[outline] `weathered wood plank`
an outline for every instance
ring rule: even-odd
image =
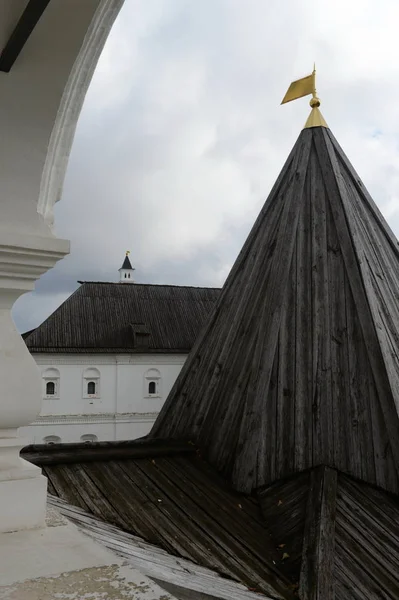
[[[281,187],[292,168],[293,161],[297,159],[296,145],[288,157],[255,223],[228,276],[218,301],[204,328],[198,337],[191,352],[186,361],[170,393],[151,432],[151,436],[158,437],[169,437],[184,436],[184,431],[178,429],[182,408],[187,402],[187,388],[192,393],[194,388],[192,381],[196,376],[203,382],[204,365],[205,367],[204,354],[209,347],[208,341],[212,334],[214,340],[213,347],[218,338],[214,334],[223,313],[228,312],[229,306],[232,301],[231,290],[233,283],[249,280],[243,277],[243,270],[254,262],[252,252],[254,242],[261,233],[264,226],[269,220],[270,213],[275,207],[274,199],[279,195]],[[244,298],[244,294],[237,293],[236,298],[239,302]],[[226,321],[231,322],[230,313]],[[197,410],[201,407],[198,401]]]
[[[304,600],[334,600],[334,563],[335,541],[335,514],[336,508],[337,474],[335,470],[325,467],[318,467],[311,474],[311,478],[304,535],[303,556],[300,579],[300,597]]]
[[[106,463],[88,463],[83,466],[90,478],[101,491],[101,493],[114,508],[120,517],[120,521],[117,525],[123,527],[123,521],[128,523],[127,530],[144,538],[152,543],[156,543],[159,538],[157,528],[151,515],[151,509],[156,501],[155,498],[149,499],[139,487],[133,486],[132,482],[114,462]],[[173,535],[168,533],[170,528],[167,523],[164,538],[164,547],[169,551],[173,552],[179,542],[175,542]],[[105,513],[94,513],[101,518],[106,519]],[[146,503],[151,504],[146,510],[142,508]],[[182,555],[187,557],[182,546]]]
[[[196,456],[192,456],[182,457],[176,456],[172,458],[174,464],[178,465],[180,469],[189,473],[191,481],[198,487],[205,489],[212,487],[212,496],[219,505],[223,507],[226,502],[234,502],[241,505],[243,511],[250,526],[256,528],[264,524],[258,504],[253,498],[235,491],[231,487],[208,463]]]
[[[88,509],[95,515],[100,515],[106,522],[117,525],[127,530],[131,529],[131,524],[128,519],[124,518],[120,511],[115,509],[101,489],[96,484],[90,476],[90,471],[86,465],[76,464],[68,464],[68,466],[63,468],[63,472],[69,474],[69,480],[71,485],[79,490],[79,493]]]
[[[324,181],[319,177],[320,169],[319,164],[320,158],[315,151],[311,156],[309,166],[312,190],[312,254],[311,258],[312,270],[312,325],[313,341],[312,345],[313,357],[313,368],[312,372],[313,392],[313,465],[322,464],[334,465],[333,442],[333,410],[331,375],[331,352],[330,339],[331,335],[330,312],[330,304],[334,299],[330,295],[328,276],[327,212]]]
[[[164,460],[159,464],[148,461],[141,461],[136,463],[137,470],[133,470],[130,462],[119,463],[125,472],[139,478],[151,495],[159,495],[162,501],[159,505],[159,510],[172,514],[172,510],[177,512],[173,522],[179,523],[179,527],[191,542],[195,539],[197,546],[204,545],[202,552],[206,549],[209,539],[213,539],[213,559],[219,563],[218,570],[227,573],[235,578],[234,572],[239,574],[241,581],[251,582],[258,580],[259,589],[269,594],[278,589],[283,593],[287,586],[271,558],[278,560],[278,554],[262,540],[257,540],[256,533],[249,536],[244,527],[240,527],[240,509],[236,505],[230,514],[225,505],[223,513],[210,503],[206,494],[197,489],[191,493],[187,493],[186,483],[181,480],[182,474],[180,470],[169,470],[170,465]],[[192,558],[196,558],[198,549],[193,546]],[[270,556],[269,562],[264,560],[264,556]],[[191,516],[196,515],[195,523]]]
[[[250,591],[243,585],[227,579],[208,569],[202,567],[184,559],[169,554],[155,546],[125,532],[63,502],[61,503],[57,500],[51,502],[61,513],[72,520],[83,531],[99,543],[118,555],[124,558],[133,566],[152,578],[158,578],[162,581],[170,582],[183,587],[189,592],[196,591],[210,594],[224,600],[259,600],[260,596]],[[273,598],[281,597],[275,592]]]
[[[336,592],[337,600],[391,600],[384,595],[380,595],[381,591],[377,583],[369,580],[369,578],[365,578],[361,568],[357,565],[353,564],[351,555],[346,553],[337,541],[336,550],[335,570],[337,579],[336,584]]]
[[[374,444],[371,421],[370,402],[377,402],[377,394],[360,324],[357,315],[349,283],[346,276],[345,281],[346,313],[346,320],[347,326],[346,333],[348,348],[348,368],[349,387],[346,399],[351,415],[353,442],[350,447],[352,452],[351,465],[353,475],[371,482],[376,482],[376,473],[374,459]]]
[[[398,416],[395,407],[380,344],[376,332],[376,326],[370,305],[373,301],[369,283],[365,277],[366,273],[362,267],[362,262],[357,254],[363,255],[363,246],[358,232],[354,227],[348,228],[348,222],[353,223],[353,212],[334,149],[328,136],[325,132],[321,132],[315,141],[318,151],[321,169],[327,187],[338,236],[349,280],[370,362],[378,392],[379,402],[384,414],[384,428],[388,433],[396,465],[399,466],[399,427]],[[384,473],[377,472],[378,481],[385,481]],[[382,433],[381,429],[378,433]]]
[[[294,471],[304,470],[313,464],[313,446],[312,442],[313,418],[313,380],[312,359],[313,353],[312,342],[313,330],[312,315],[312,271],[309,267],[309,258],[311,254],[311,196],[312,190],[310,177],[308,176],[304,192],[305,196],[297,232],[297,247],[296,286],[297,290],[296,305],[296,330],[295,339],[296,351],[295,356],[296,360],[295,369],[295,410],[294,414],[295,426],[295,460]]]
[[[386,598],[390,600],[395,600],[398,598],[399,590],[398,582],[386,571],[383,564],[370,558],[368,551],[368,547],[364,548],[358,539],[354,538],[356,530],[351,529],[348,522],[343,526],[344,520],[340,518],[336,525],[337,547],[337,559],[342,557],[343,561],[349,561],[347,568],[355,577],[355,589],[361,589],[363,585],[367,591],[364,597],[373,599]]]
[[[293,472],[295,465],[295,407],[296,389],[295,384],[296,346],[294,342],[296,335],[296,276],[297,260],[295,247],[287,287],[283,303],[283,309],[278,341],[278,346],[275,361],[278,365],[278,374],[276,408],[276,479],[279,479]],[[272,391],[269,386],[269,394]]]
[[[274,477],[276,446],[267,445],[269,439],[275,439],[275,419],[269,418],[269,414],[275,414],[275,410],[270,404],[271,398],[267,393],[276,349],[281,319],[281,308],[286,290],[295,244],[295,237],[303,194],[311,146],[311,137],[305,136],[298,150],[298,162],[295,172],[291,174],[296,180],[296,186],[285,190],[284,206],[281,218],[281,231],[276,240],[276,248],[270,273],[269,292],[258,325],[257,345],[253,349],[253,376],[249,382],[247,398],[248,413],[246,418],[247,426],[242,426],[239,433],[239,443],[233,479],[243,490],[250,491],[255,481],[260,485],[273,481]],[[252,470],[248,473],[248,465],[253,465]],[[257,478],[255,469],[259,470]]]
[[[167,495],[167,491],[150,480],[133,461],[123,461],[118,464],[118,468],[125,478],[132,480],[130,485],[136,490],[140,490],[146,499],[139,508],[140,514],[144,514],[147,519],[151,519],[158,543],[183,557],[197,561],[202,564],[235,579],[238,578],[229,564],[224,563],[223,555],[216,545],[211,551],[207,537],[195,521],[187,519],[184,512],[184,507],[177,504]]]
[[[271,532],[275,544],[285,557],[281,568],[284,573],[292,579],[293,583],[298,583],[302,559],[303,538],[309,489],[310,473],[307,472],[293,476],[290,480],[275,483],[259,492],[258,496],[264,520]]]
[[[348,158],[333,134],[330,129],[328,131],[328,136],[333,143],[335,152],[342,166],[343,170],[347,175],[347,179],[351,180],[351,185],[355,188],[356,192],[361,200],[362,204],[366,205],[370,211],[372,220],[379,228],[389,243],[391,248],[399,260],[399,254],[398,241],[386,221],[378,207],[371,197],[367,189],[359,177]]]
[[[244,544],[248,544],[252,549],[257,548],[259,557],[264,557],[266,549],[273,554],[274,549],[267,543],[269,534],[261,517],[259,507],[253,504],[244,496],[228,492],[223,493],[223,489],[217,485],[213,487],[212,494],[209,494],[209,479],[198,477],[198,470],[195,465],[190,465],[189,461],[163,458],[160,462],[156,461],[157,470],[165,468],[177,486],[203,510],[229,532],[234,531],[234,535],[239,537]]]
[[[384,570],[393,578],[399,580],[398,568],[399,560],[398,536],[382,527],[380,520],[375,520],[367,509],[367,505],[363,502],[358,502],[356,496],[354,497],[341,487],[337,504],[337,523],[355,540],[367,551],[370,561],[384,562]]]
[[[46,475],[44,471],[43,470],[43,475],[45,475],[46,476],[48,481],[47,485],[47,489],[48,493],[53,495],[56,496],[57,496],[57,492],[49,478]]]
[[[331,366],[331,388],[332,418],[333,428],[332,435],[333,457],[333,466],[346,472],[354,472],[359,473],[359,464],[355,461],[359,456],[357,452],[358,445],[356,435],[357,430],[353,433],[352,423],[353,417],[349,391],[349,354],[354,348],[348,348],[347,327],[347,302],[346,293],[350,291],[345,287],[346,279],[346,273],[331,211],[327,203],[326,207],[327,217],[327,254],[329,286],[331,300],[330,305],[330,328],[329,335]]]
[[[71,483],[70,479],[61,465],[57,466],[53,465],[50,469],[43,469],[44,473],[51,483],[56,494],[70,503],[82,508],[86,510],[90,510],[78,490]]]
[[[239,312],[233,313],[233,320],[238,319],[237,326],[233,328],[237,333],[237,337],[230,343],[227,338],[223,348],[223,357],[228,356],[227,366],[231,362],[231,367],[224,379],[219,381],[218,388],[215,392],[215,414],[216,418],[220,415],[219,421],[213,421],[213,412],[209,413],[209,423],[204,427],[204,431],[214,431],[212,450],[212,459],[218,466],[224,463],[235,464],[231,459],[231,444],[237,445],[237,440],[240,436],[240,430],[247,427],[247,422],[251,409],[251,405],[248,401],[249,383],[254,377],[253,350],[244,356],[238,351],[231,356],[231,349],[240,347],[243,343],[250,346],[254,349],[264,342],[258,327],[265,309],[264,299],[267,295],[269,284],[270,271],[276,258],[277,247],[275,242],[279,234],[279,221],[283,207],[276,204],[277,211],[271,215],[275,219],[270,219],[261,239],[256,241],[256,248],[253,253],[254,257],[249,266],[250,272],[244,274],[244,281],[246,285],[245,293],[236,292],[245,310],[241,318]],[[217,399],[229,393],[231,400],[227,406],[220,403]],[[266,254],[263,252],[262,241],[266,235],[270,238]],[[209,441],[209,436],[205,435],[200,439],[207,448]],[[255,276],[262,268],[264,272],[261,278]],[[258,285],[253,286],[250,282],[255,277]],[[241,335],[241,326],[245,327]],[[263,467],[259,465],[258,473]],[[269,422],[274,422],[271,416]],[[219,338],[224,339],[223,333]],[[259,444],[263,443],[261,438]]]

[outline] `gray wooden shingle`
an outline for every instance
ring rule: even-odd
[[[258,504],[228,487],[220,477],[193,453],[167,456],[151,456],[151,445],[147,446],[148,458],[135,458],[135,444],[122,450],[132,453],[132,458],[101,460],[102,448],[86,449],[81,446],[68,457],[60,453],[60,448],[41,446],[25,449],[23,456],[29,461],[33,455],[35,463],[41,465],[48,480],[51,493],[107,522],[160,547],[167,552],[189,560],[273,598],[294,600],[290,581],[280,570],[282,551],[274,548],[269,532],[264,522]],[[86,454],[92,458],[93,451],[98,452],[99,460],[85,461]]]
[[[168,456],[166,445],[147,441],[141,442],[97,444],[90,447],[80,444],[54,447],[43,445],[23,449],[23,457],[41,466],[49,481],[49,492],[72,505],[66,507],[62,501],[54,501],[71,517],[84,526],[107,545],[138,561],[137,566],[157,578],[166,568],[167,582],[211,593],[210,589],[203,588],[203,576],[210,577],[220,598],[235,597],[233,580],[272,598],[297,598],[304,600],[397,600],[399,595],[399,500],[393,495],[327,467],[320,466],[258,490],[255,496],[237,493],[194,452],[182,451],[173,443]],[[158,557],[163,557],[161,571],[157,571]],[[216,572],[226,578],[215,582]],[[188,561],[198,565],[190,569]]]
[[[220,289],[198,287],[139,284],[122,284],[98,282],[84,282],[78,290],[73,294],[47,319],[24,339],[31,352],[90,353],[123,352],[133,352],[187,353],[191,348],[220,293]]]

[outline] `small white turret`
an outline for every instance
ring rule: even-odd
[[[120,277],[120,283],[134,283],[133,278],[133,273],[135,269],[132,266],[129,257],[130,251],[127,251],[126,254],[124,261],[121,268],[119,269]]]

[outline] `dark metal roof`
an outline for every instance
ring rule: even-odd
[[[128,255],[126,255],[124,259],[124,261],[122,265],[121,269],[127,269],[134,270],[132,266]]]
[[[215,308],[186,362],[150,434],[165,439],[190,439],[202,448],[213,465],[227,477],[237,489],[248,491],[319,464],[325,464],[390,491],[399,492],[399,421],[397,409],[399,402],[399,252],[397,241],[330,131],[322,126],[302,131],[226,282]]]
[[[21,334],[21,337],[25,340],[33,333],[35,329],[31,329],[31,330],[25,332]]]
[[[99,282],[84,282],[78,290],[73,294],[45,321],[30,334],[25,341],[31,352],[88,352],[92,353],[111,352],[137,352],[186,353],[191,349],[221,290],[214,288],[199,288],[183,286],[103,283]]]
[[[23,457],[41,466],[49,481],[49,492],[107,522],[117,526],[175,555],[217,572],[271,598],[299,598],[303,600],[397,600],[399,596],[399,502],[397,497],[325,466],[320,466],[258,490],[251,496],[237,493],[203,460],[192,445],[171,444],[156,440],[144,439],[134,442],[25,447]]]

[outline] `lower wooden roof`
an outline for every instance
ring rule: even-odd
[[[44,474],[48,477],[50,493],[106,522],[137,536],[169,553],[210,569],[225,577],[243,584],[249,589],[275,599],[299,598],[305,600],[397,600],[399,596],[399,503],[396,497],[323,465],[258,490],[252,496],[236,492],[204,461],[192,445],[172,444],[144,439],[136,442],[114,442],[85,445],[79,444],[28,447],[23,452],[23,457],[42,466]]]
[[[270,529],[275,542],[285,549],[286,555],[285,567],[287,576],[299,583],[298,596],[303,599],[344,600],[393,600],[399,598],[399,501],[396,497],[327,467],[320,467],[295,476],[287,481],[279,482],[264,489],[258,495],[265,521]]]
[[[244,585],[228,579],[209,569],[197,565],[191,561],[169,553],[159,547],[104,521],[90,513],[59,498],[49,495],[48,504],[70,520],[84,533],[109,550],[125,559],[129,564],[154,581],[178,600],[261,600],[264,596],[260,597],[257,593],[249,590]]]

